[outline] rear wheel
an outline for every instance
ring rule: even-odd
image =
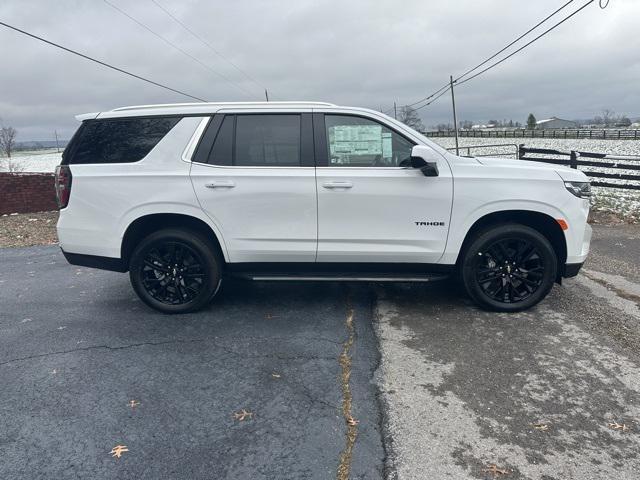
[[[525,310],[540,302],[550,291],[555,280],[558,266],[555,252],[551,244],[542,234],[527,226],[516,224],[508,224],[494,227],[478,234],[464,252],[462,262],[462,280],[468,294],[482,307],[490,310],[509,312]]]
[[[198,310],[206,306],[216,293],[221,280],[221,263],[211,242],[202,235],[196,232],[173,229],[156,231],[143,239],[132,253],[130,263],[130,277],[132,285],[141,300],[151,307],[164,313],[184,313]]]

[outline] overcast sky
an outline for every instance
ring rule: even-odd
[[[151,79],[211,101],[262,100],[265,86],[273,100],[318,100],[377,109],[414,102],[443,85],[450,74],[459,75],[517,37],[562,4],[566,0],[465,0],[367,1],[156,0],[256,81],[257,85],[193,37],[149,0],[109,0],[208,66],[196,63],[100,0],[3,0],[0,4],[0,20]],[[591,117],[606,108],[634,117],[640,114],[640,0],[610,0],[609,6],[601,11],[597,1],[553,32],[502,65],[457,89],[458,118],[481,122],[494,118],[524,121],[531,111],[540,119],[552,116],[570,119]],[[78,125],[73,115],[129,105],[191,101],[178,95],[125,76],[0,26],[0,119],[19,130],[19,140],[50,140],[56,128],[62,138],[68,138]],[[444,98],[419,112],[427,126],[451,120],[449,97]],[[588,1],[575,0],[566,13]]]

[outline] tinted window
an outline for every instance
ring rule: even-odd
[[[260,115],[236,115],[236,125],[234,165],[245,166],[300,166],[300,115]]]
[[[145,157],[162,138],[173,128],[181,118],[175,117],[157,117],[153,118],[137,118],[94,120],[84,122],[78,137],[74,142],[72,155],[65,155],[63,163],[74,164],[107,163],[128,163],[138,161]]]
[[[219,130],[217,135],[209,157],[209,163],[217,165],[232,165],[233,146],[234,116],[232,115],[226,115]]]
[[[410,141],[381,124],[365,118],[355,116],[325,115],[328,152],[328,166],[367,167],[393,167],[404,166],[411,156],[411,152],[413,145]]]

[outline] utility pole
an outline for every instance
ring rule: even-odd
[[[453,78],[454,77],[450,76],[450,82],[451,94],[453,110],[453,116],[455,135],[456,155],[459,155],[459,148],[458,133],[457,116],[456,111],[454,91],[453,82]]]
[[[396,103],[394,100],[394,119],[398,120],[397,119],[397,110]]]
[[[266,88],[265,90],[265,97],[267,102],[269,102],[268,92]]]
[[[57,130],[54,130],[55,137],[56,143],[57,152],[59,153],[60,152],[59,147],[59,143],[58,139]]]

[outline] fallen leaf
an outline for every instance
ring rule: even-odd
[[[501,468],[494,464],[490,464],[487,468],[482,469],[482,472],[491,474],[495,476],[498,475],[507,475],[511,473],[511,471],[507,469]]]
[[[616,422],[614,422],[608,424],[609,428],[613,429],[614,430],[622,430],[620,431],[625,432],[630,429],[629,428],[626,424],[620,424]]]
[[[541,431],[547,431],[550,429],[550,425],[549,424],[539,423],[538,423],[530,425],[535,429]]]
[[[346,423],[350,426],[356,426],[359,422],[359,421],[355,419],[351,416],[350,416],[346,419]]]
[[[234,418],[239,421],[243,421],[248,418],[250,419],[253,418],[253,412],[250,412],[243,408],[242,410],[233,414]]]
[[[113,447],[110,453],[114,458],[120,458],[124,452],[129,452],[127,446],[123,445],[115,445],[117,446]]]

